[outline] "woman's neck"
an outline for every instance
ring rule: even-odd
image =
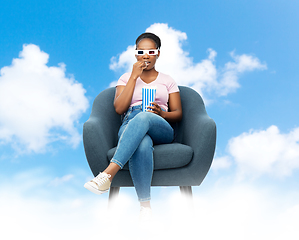
[[[153,81],[157,78],[158,74],[158,73],[155,69],[155,68],[150,69],[152,70],[144,70],[141,75],[140,77],[144,82],[148,83]]]

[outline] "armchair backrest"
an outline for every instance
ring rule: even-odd
[[[200,95],[194,90],[188,87],[183,86],[179,86],[182,104],[183,113],[183,117],[180,123],[171,124],[175,130],[175,142],[184,143],[184,135],[189,134],[192,129],[193,123],[194,125],[193,119],[201,115],[207,115],[203,101]],[[101,92],[95,99],[93,104],[91,113],[90,118],[100,118],[101,120],[100,124],[104,126],[105,131],[109,131],[113,145],[116,146],[118,140],[117,137],[118,130],[121,124],[121,117],[115,112],[113,104],[115,93],[115,88],[111,87]]]

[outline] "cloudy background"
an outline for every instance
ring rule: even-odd
[[[112,236],[111,239],[138,239],[145,234],[148,239],[163,239],[167,236],[212,239],[299,239],[299,187],[298,183],[299,151],[298,74],[299,50],[298,43],[299,3],[292,1],[174,1],[110,1],[52,1],[47,3],[36,1],[18,1],[1,2],[0,15],[0,206],[1,239],[16,239],[27,237],[34,239],[87,239]],[[85,158],[82,140],[82,126],[89,116],[93,100],[98,93],[115,83],[122,73],[130,71],[135,60],[133,54],[135,38],[144,31],[155,32],[162,39],[161,56],[156,66],[157,70],[171,75],[179,85],[190,86],[201,94],[205,101],[208,113],[217,123],[217,144],[214,162],[210,171],[200,187],[193,187],[194,211],[190,215],[185,207],[186,199],[181,198],[177,187],[152,189],[152,203],[155,222],[151,232],[144,233],[136,224],[139,208],[133,187],[121,189],[120,196],[111,211],[107,210],[108,195],[96,196],[84,189],[83,184],[93,176]]]

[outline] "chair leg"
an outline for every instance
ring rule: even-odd
[[[180,186],[180,188],[181,194],[187,197],[193,198],[192,197],[192,187],[190,186]]]
[[[110,187],[109,194],[109,198],[108,207],[111,208],[111,203],[112,205],[113,200],[115,200],[115,198],[119,195],[120,187]]]
[[[187,204],[186,207],[187,212],[192,213],[194,209],[192,194],[192,187],[190,186],[180,186],[180,189],[182,196],[186,197]]]

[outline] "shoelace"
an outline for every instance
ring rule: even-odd
[[[111,176],[110,174],[104,175],[106,174],[100,174],[94,178],[93,181],[100,185],[104,184]]]

